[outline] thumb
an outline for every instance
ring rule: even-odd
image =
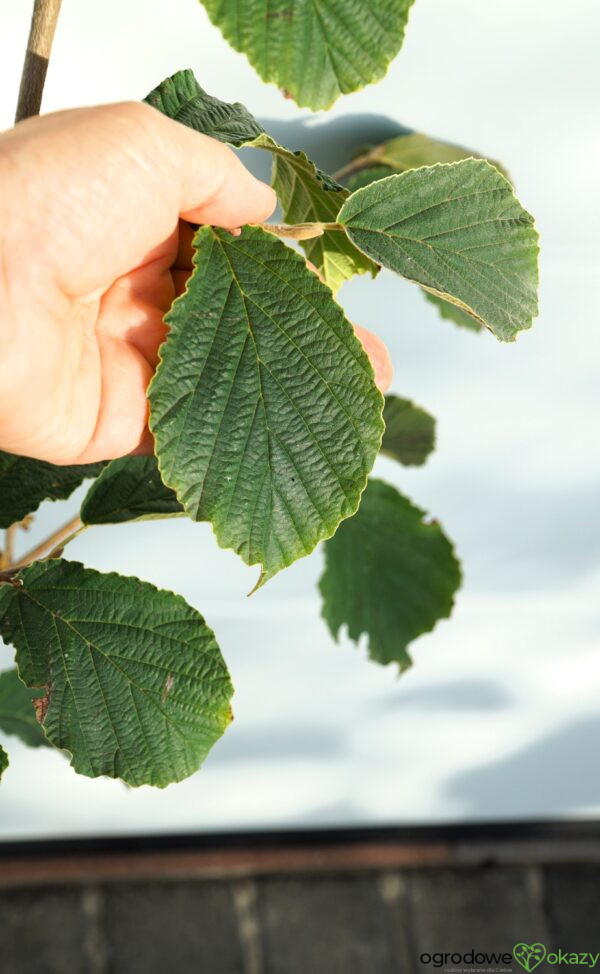
[[[145,103],[131,102],[60,112],[22,122],[0,138],[0,163],[6,155],[14,185],[7,196],[18,201],[21,225],[36,225],[38,248],[38,274],[41,265],[64,291],[75,297],[88,295],[157,255],[155,250],[173,237],[180,216],[192,222],[213,224],[229,229],[266,220],[276,206],[274,190],[254,177],[229,147],[173,121]],[[23,252],[22,258],[26,263],[31,255]]]
[[[181,178],[180,217],[188,222],[214,225],[229,229],[234,229],[248,223],[259,223],[265,221],[273,212],[277,203],[276,194],[270,186],[254,177],[230,148],[217,140],[203,135],[161,115],[161,124],[168,128],[173,144],[177,149]]]

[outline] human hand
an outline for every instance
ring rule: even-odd
[[[245,223],[261,223],[272,213],[276,200],[272,189],[252,176],[228,147],[170,120],[143,103],[128,103],[62,112],[26,121],[0,137],[0,448],[59,464],[88,463],[136,452],[152,452],[146,391],[158,360],[158,349],[165,336],[163,317],[191,271],[191,223],[205,223],[233,230]],[[357,333],[373,362],[379,387],[388,385],[391,371],[385,347],[374,335],[357,328]]]

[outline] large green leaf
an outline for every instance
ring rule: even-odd
[[[118,777],[132,785],[150,784],[162,787],[193,773],[230,722],[231,681],[213,634],[200,615],[180,597],[134,578],[99,573],[73,562],[57,559],[35,564],[19,573],[15,584],[0,585],[0,632],[5,641],[14,644],[20,676],[30,687],[45,687],[45,696],[37,707],[48,739],[57,747],[71,751],[74,770],[89,776]]]
[[[104,463],[70,466],[56,466],[52,464],[0,451],[0,528],[6,528],[37,510],[42,501],[65,499],[87,478],[96,477],[103,468]]]
[[[112,461],[92,485],[82,504],[81,517],[84,524],[113,524],[134,520],[141,520],[181,515],[183,510],[174,492],[162,483],[155,456],[133,456]]]
[[[318,110],[330,107],[339,95],[354,91],[381,78],[400,49],[412,0],[202,0],[210,17],[233,47],[246,55],[263,80],[274,83],[294,98],[298,105]]]
[[[343,170],[348,172],[348,178],[344,180],[348,188],[352,192],[395,173],[440,163],[449,163],[468,158],[484,158],[480,153],[415,132],[407,132],[364,151]],[[456,306],[431,293],[424,292],[427,299],[436,306],[441,317],[475,332],[481,331],[482,325],[474,318]],[[508,178],[507,173],[498,162],[488,159],[495,167]]]
[[[348,173],[348,184],[353,191],[360,187],[356,182],[359,178],[361,186],[390,174],[442,163],[451,163],[469,158],[486,159],[506,176],[506,172],[500,164],[476,151],[413,131],[406,131],[377,145],[361,150],[350,163],[340,171],[337,178],[342,178]]]
[[[418,466],[423,464],[435,446],[435,420],[430,414],[410,401],[394,395],[386,395],[383,415],[385,427],[381,448],[381,452],[407,466]]]
[[[8,757],[4,750],[0,745],[0,780],[4,772],[7,768],[9,764]]]
[[[46,738],[36,716],[34,701],[44,694],[38,690],[29,690],[18,677],[17,670],[14,668],[0,673],[0,729],[6,733],[18,736],[26,744],[32,747],[49,746],[49,742]]]
[[[531,217],[516,199],[508,182],[494,167],[482,160],[467,159],[461,162],[412,170],[385,178],[357,191],[344,203],[338,218],[355,244],[375,260],[471,314],[502,340],[512,341],[520,329],[529,328],[537,311],[537,234]]]
[[[195,130],[237,147],[247,146],[269,152],[273,158],[273,185],[281,205],[283,218],[287,223],[334,222],[340,207],[348,195],[348,191],[320,169],[301,151],[294,152],[280,145],[268,135],[242,104],[224,102],[206,93],[200,86],[191,70],[183,70],[165,80],[144,99],[163,113]],[[335,291],[344,280],[356,274],[369,272],[374,276],[378,269],[377,265],[356,248],[344,233],[338,230],[324,232],[321,236],[301,242],[304,250],[327,284]]]
[[[476,151],[451,143],[436,139],[419,132],[410,132],[393,138],[372,149],[370,153],[371,160],[390,167],[399,172],[442,163],[446,164],[471,158],[482,159],[486,158]],[[488,161],[502,172],[501,166],[493,160]]]
[[[261,229],[246,227],[239,238],[205,226],[196,234],[195,270],[185,294],[176,301],[166,319],[171,331],[161,350],[161,361],[149,391],[152,427],[163,481],[175,490],[187,513],[194,519],[211,521],[220,545],[236,550],[248,564],[262,564],[264,580],[311,551],[320,540],[332,535],[340,521],[354,513],[381,442],[383,400],[374,383],[372,368],[348,321],[328,290],[308,268],[301,256]]]
[[[200,86],[191,70],[187,69],[176,73],[162,82],[146,96],[145,101],[164,114],[177,121],[204,134],[223,142],[240,147],[252,141],[264,131],[262,127],[245,107],[239,103],[227,103],[210,95]]]
[[[370,657],[381,664],[397,662],[402,670],[412,664],[405,647],[420,635],[431,630],[439,619],[450,616],[454,594],[460,583],[460,569],[451,545],[437,523],[424,521],[424,514],[393,487],[378,480],[370,480],[357,515],[341,525],[337,533],[325,544],[325,569],[319,584],[323,600],[323,615],[333,636],[337,638],[341,627],[346,625],[349,637],[355,641],[366,633]]]

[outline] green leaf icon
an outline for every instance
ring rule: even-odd
[[[540,943],[536,943],[532,945],[528,945],[524,943],[518,943],[513,949],[513,954],[514,958],[526,971],[531,972],[543,961],[546,955],[546,949],[544,945]]]

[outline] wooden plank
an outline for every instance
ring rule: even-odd
[[[264,974],[395,974],[402,969],[393,955],[381,897],[375,877],[360,875],[316,878],[262,879],[257,881],[259,915],[263,942]]]
[[[172,972],[206,972],[212,974],[245,974],[245,970],[231,888],[227,883],[170,883],[132,884],[107,887],[104,920],[108,950],[108,971],[112,974],[168,974]]]
[[[544,868],[545,905],[554,949],[577,952],[600,952],[600,868],[594,865],[582,866],[563,865]]]
[[[540,942],[549,946],[548,931],[543,908],[540,876],[536,869],[520,867],[492,867],[485,868],[425,870],[408,874],[408,880],[415,962],[424,954],[490,952],[511,954],[515,945],[521,942],[529,944]],[[518,967],[512,962],[476,962],[472,964],[450,960],[441,967]],[[545,963],[543,971],[554,970]],[[422,971],[433,968],[420,964]]]
[[[81,891],[72,888],[56,887],[43,889],[11,890],[0,894],[0,971],[4,974],[82,974],[89,974],[93,970],[86,955],[86,925],[82,904]]]

